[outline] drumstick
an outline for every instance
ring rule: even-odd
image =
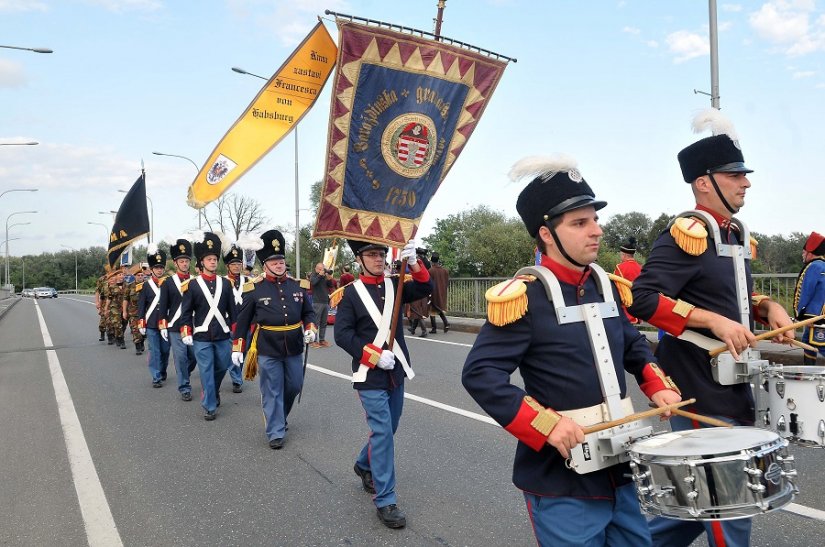
[[[779,334],[820,321],[820,320],[825,319],[825,314],[814,317],[766,332],[756,336],[757,341],[771,338]],[[714,357],[728,350],[727,345],[721,346],[709,352],[710,356]]]
[[[733,425],[721,420],[711,417],[679,409],[671,409],[672,414],[680,416],[694,420],[698,422],[717,427],[733,427]],[[655,408],[655,403],[650,403],[651,408]]]
[[[629,415],[619,419],[590,426],[582,428],[585,435],[607,429],[630,422],[640,420],[649,417],[659,415],[677,408],[691,404],[696,402],[695,397],[681,402]]]
[[[814,347],[797,340],[794,339],[789,342],[793,345],[809,351],[812,352],[818,352],[817,348]]]

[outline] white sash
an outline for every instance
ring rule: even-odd
[[[240,274],[239,279],[239,283],[236,289],[230,278],[230,282],[232,285],[232,289],[234,297],[235,304],[240,305],[243,303],[243,287],[245,283],[245,278],[243,274]]]
[[[198,276],[196,279],[201,289],[209,307],[209,310],[206,316],[203,324],[194,328],[194,333],[204,332],[208,332],[209,325],[213,317],[219,324],[225,333],[231,332],[225,321],[223,315],[218,309],[218,304],[222,295],[223,278],[216,278],[216,291],[213,298],[207,286],[202,277]]]
[[[182,310],[182,297],[181,301],[178,306],[176,311],[173,316],[171,320],[168,324],[170,325],[174,325],[176,321],[180,318]],[[176,273],[172,275],[173,281],[181,297],[184,295],[181,288],[182,285],[179,277]]]
[[[383,313],[379,311],[375,303],[360,279],[352,284],[376,326],[378,331],[372,343],[380,349],[389,337],[393,312],[395,295],[391,283],[385,279],[385,293]],[[406,358],[398,342],[394,340],[392,352],[399,360],[408,378],[413,379],[415,375]],[[353,374],[352,382],[366,382],[368,368],[365,364],[360,364],[358,371]]]
[[[148,322],[150,316],[155,310],[159,304],[160,294],[159,287],[155,284],[154,279],[150,277],[148,281],[149,285],[154,292],[154,297],[150,305],[147,309],[144,319]]]

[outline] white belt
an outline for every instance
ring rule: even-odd
[[[585,427],[621,418],[624,416],[618,416],[610,417],[607,411],[607,407],[605,403],[585,408],[560,411],[555,411],[560,414],[573,420],[580,426]],[[621,406],[624,411],[626,416],[634,413],[631,398],[627,397],[621,400]]]
[[[230,330],[226,323],[222,313],[218,308],[222,292],[222,278],[216,278],[216,291],[213,297],[203,279],[199,276],[197,280],[209,308],[203,324],[199,326],[195,324],[194,333],[204,332],[208,332],[211,320],[214,319],[218,322],[224,333],[229,333]]]

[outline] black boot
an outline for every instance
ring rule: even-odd
[[[415,319],[411,319],[410,321],[410,325],[408,329],[409,333],[412,335],[414,335],[416,331],[418,321]]]
[[[100,331],[100,334],[99,341],[105,341],[105,331]]]
[[[114,337],[111,333],[107,331],[107,345],[114,345],[115,342]]]
[[[125,341],[124,337],[119,337],[117,340],[118,344],[120,349],[126,349]]]
[[[435,318],[434,316],[431,316],[430,319],[431,328],[430,333],[433,334],[437,333]]]
[[[141,355],[144,350],[144,344],[143,340],[138,342],[137,341],[135,345],[136,349],[136,355]]]

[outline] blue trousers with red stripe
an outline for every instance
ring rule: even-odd
[[[398,427],[403,408],[404,392],[404,384],[389,390],[356,390],[365,412],[370,432],[368,440],[356,460],[356,465],[362,469],[371,471],[376,493],[373,500],[377,508],[397,503],[395,490],[394,449],[394,435]]]
[[[707,540],[710,547],[746,547],[750,545],[751,519],[742,519],[722,521],[686,521],[655,517],[648,522],[654,546],[661,547],[685,547],[689,545],[703,532],[707,532]],[[696,429],[701,425],[687,418],[673,415],[670,419],[670,426],[673,431]],[[721,416],[711,416],[735,425],[741,425],[731,419]]]
[[[617,547],[643,547],[652,545],[645,517],[641,514],[634,483],[616,488],[614,500],[594,499],[584,499],[569,497],[545,497],[524,492],[528,512],[538,544],[542,547],[576,546],[591,547],[602,547],[606,545]]]

